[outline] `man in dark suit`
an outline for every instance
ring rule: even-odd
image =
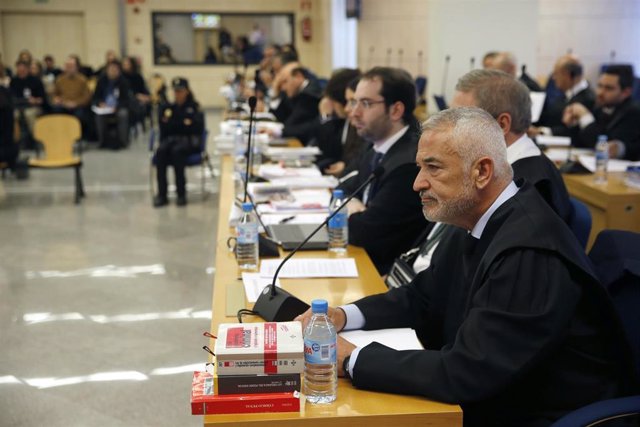
[[[351,102],[351,120],[359,136],[372,143],[357,165],[357,175],[347,175],[339,187],[348,195],[352,194],[370,175],[377,166],[384,167],[384,174],[363,190],[347,205],[349,216],[349,243],[365,248],[379,272],[386,273],[396,255],[409,248],[416,236],[426,226],[419,210],[419,199],[410,189],[417,172],[415,158],[418,136],[417,123],[413,115],[416,102],[415,87],[409,74],[402,70],[384,67],[376,67],[363,74],[357,86],[354,98]]]
[[[421,168],[413,187],[420,193],[425,217],[431,221],[445,222],[459,227],[455,235],[439,247],[430,266],[408,285],[329,311],[337,329],[370,329],[412,327],[423,345],[423,350],[397,351],[375,342],[363,347],[356,347],[341,337],[338,341],[338,370],[360,388],[396,393],[421,395],[429,398],[462,405],[466,426],[546,426],[563,415],[588,403],[624,394],[630,362],[620,327],[610,301],[592,271],[587,258],[568,228],[529,184],[513,181],[502,131],[493,117],[479,108],[447,109],[433,116],[424,125],[416,159]],[[311,313],[304,313],[298,320],[307,321]]]
[[[456,91],[451,103],[451,107],[479,107],[491,114],[502,129],[507,147],[507,159],[512,167],[515,180],[523,178],[536,189],[553,210],[567,223],[572,213],[572,208],[564,182],[556,166],[540,150],[526,134],[531,118],[531,102],[529,91],[526,86],[506,73],[495,70],[473,70],[459,79],[456,87]],[[450,234],[438,229],[444,225],[438,225],[429,235],[425,235],[418,244],[413,245],[419,250],[412,252],[416,257],[405,256],[404,260],[410,260],[415,274],[427,269],[432,255],[440,241]],[[398,280],[391,271],[391,280]],[[398,285],[387,281],[390,286]]]
[[[619,158],[629,160],[640,160],[640,109],[633,101],[631,97],[634,77],[632,67],[628,65],[610,65],[600,76],[597,88],[597,108],[592,114],[587,107],[578,103],[571,104],[565,109],[563,120],[566,125],[572,128],[572,145],[579,147],[594,148],[599,135],[606,135],[609,143],[609,153],[611,158]]]
[[[546,101],[540,118],[537,123],[537,127],[531,127],[528,134],[533,137],[541,134],[546,135],[567,136],[571,135],[569,129],[562,121],[563,112],[567,105],[574,103],[579,103],[585,106],[588,110],[592,111],[595,106],[595,95],[589,84],[583,75],[583,65],[575,55],[565,55],[558,59],[554,67],[552,77],[557,88],[564,92],[564,98],[554,100],[550,102]]]
[[[281,134],[273,136],[292,137],[298,138],[305,145],[308,143],[320,126],[318,105],[322,96],[322,92],[316,81],[309,79],[306,69],[296,64],[288,64],[280,71],[282,74],[280,81],[282,89],[286,95],[286,101],[288,104],[288,113],[277,118],[284,124]]]

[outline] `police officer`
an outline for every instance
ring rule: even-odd
[[[155,197],[153,203],[154,207],[161,207],[168,204],[167,191],[167,168],[170,163],[174,167],[177,191],[177,206],[183,206],[187,205],[185,169],[186,160],[189,155],[198,152],[201,148],[201,141],[204,129],[204,116],[190,91],[188,81],[183,78],[177,77],[172,80],[175,103],[161,106],[159,111],[160,143],[156,153],[156,158],[158,193]]]

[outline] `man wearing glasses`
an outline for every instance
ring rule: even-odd
[[[349,243],[365,248],[379,272],[384,275],[388,270],[395,255],[409,248],[419,233],[424,229],[425,222],[420,212],[420,200],[411,189],[418,170],[415,160],[420,129],[413,113],[416,103],[415,87],[409,74],[403,70],[385,67],[375,67],[364,74],[357,86],[354,99],[350,101],[352,122],[360,136],[372,144],[360,160],[356,175],[345,178],[339,188],[349,195],[370,176],[371,172],[379,166],[384,167],[384,174],[362,190],[347,206],[349,215]]]

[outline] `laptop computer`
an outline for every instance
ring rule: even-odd
[[[318,224],[273,224],[266,227],[269,236],[280,244],[284,250],[290,251],[294,249],[308,236],[318,227]],[[300,250],[323,250],[328,248],[328,234],[326,228],[322,228]]]

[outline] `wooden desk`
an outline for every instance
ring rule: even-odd
[[[592,216],[592,227],[587,247],[589,251],[598,233],[605,229],[616,229],[640,232],[640,190],[625,186],[624,181],[624,173],[609,173],[607,185],[594,184],[594,175],[563,175],[564,181],[570,194],[586,204]]]
[[[444,426],[462,426],[462,412],[459,406],[440,403],[413,396],[405,396],[357,390],[348,380],[339,379],[337,401],[329,405],[304,405],[299,413],[261,414],[208,415],[204,417],[204,426],[252,426],[261,422],[271,425],[286,426],[332,426],[365,426],[369,427],[398,425],[407,426],[415,425]],[[352,279],[309,279],[303,280],[281,279],[282,286],[306,302],[319,297],[326,299],[333,306],[351,302],[364,296],[385,291],[386,287],[363,249],[349,246],[347,256],[355,258],[360,277]],[[227,286],[242,286],[234,256],[227,250],[226,241],[230,234],[228,219],[234,191],[232,179],[233,162],[230,156],[224,156],[222,163],[219,208],[217,244],[213,296],[211,330],[215,333],[220,323],[237,321],[235,316],[226,316],[226,296]],[[337,256],[326,251],[303,251],[295,257],[330,257]],[[245,320],[250,321],[252,317],[246,316]]]

